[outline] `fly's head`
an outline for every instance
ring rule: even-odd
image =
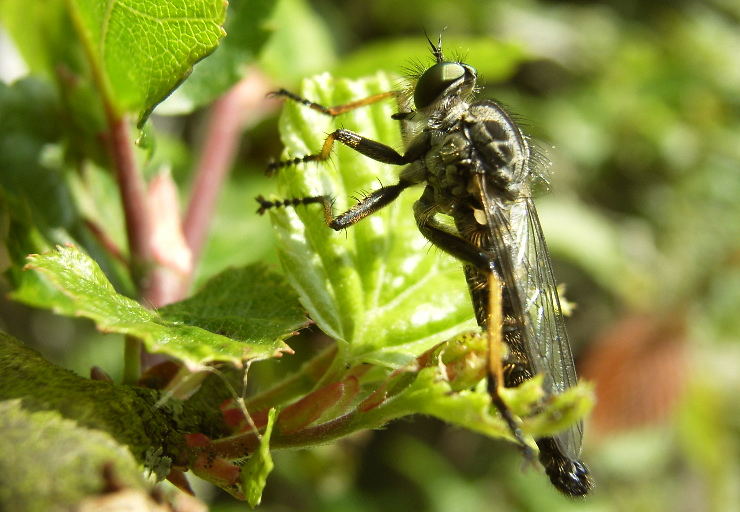
[[[442,53],[441,38],[437,46],[430,42],[436,62],[419,76],[413,91],[414,104],[417,112],[424,114],[428,118],[437,118],[442,117],[457,106],[466,102],[473,94],[476,86],[477,72],[473,67],[461,62],[446,61]]]

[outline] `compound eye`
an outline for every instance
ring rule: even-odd
[[[425,71],[419,79],[416,85],[414,93],[414,102],[417,109],[422,109],[428,106],[438,99],[447,88],[465,75],[465,69],[461,64],[450,62],[442,62],[434,65]]]

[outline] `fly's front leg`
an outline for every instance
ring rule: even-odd
[[[387,164],[404,165],[413,162],[425,154],[428,150],[430,142],[428,135],[417,137],[405,153],[401,154],[391,147],[348,130],[340,129],[330,134],[326,139],[319,153],[268,165],[268,172],[286,166],[308,161],[319,161],[326,160],[331,153],[335,140],[374,160]],[[268,209],[275,207],[296,206],[302,204],[320,203],[323,207],[326,222],[332,229],[341,230],[382,208],[397,198],[401,191],[415,183],[415,180],[402,179],[395,185],[385,186],[373,192],[347,211],[334,217],[331,199],[327,196],[319,196],[289,199],[278,201],[267,201],[261,196],[257,198],[260,206],[257,212],[261,214]]]
[[[322,205],[326,222],[328,226],[337,231],[344,229],[358,222],[367,216],[379,210],[396,199],[403,190],[413,184],[409,182],[401,181],[397,184],[383,187],[376,190],[345,212],[335,216],[333,210],[333,200],[328,196],[318,196],[272,201],[268,201],[262,196],[258,196],[257,200],[260,205],[257,213],[262,214],[268,209],[282,207],[293,207],[316,203]]]
[[[283,97],[304,105],[320,113],[334,117],[359,108],[390,98],[394,98],[399,95],[399,91],[389,91],[373,95],[347,103],[329,107],[313,102],[285,89],[280,89],[269,94],[270,97]]]
[[[427,134],[417,137],[405,153],[401,154],[391,147],[358,134],[349,130],[339,129],[327,135],[320,152],[269,163],[265,172],[269,175],[281,168],[306,162],[327,160],[330,156],[336,141],[341,143],[366,156],[380,162],[395,165],[404,165],[410,163],[424,155],[429,150],[430,140]],[[392,91],[381,93],[349,103],[332,107],[327,107],[307,100],[286,90],[282,89],[272,94],[282,96],[306,105],[310,108],[330,116],[336,116],[346,112],[391,97],[398,96],[399,91]]]

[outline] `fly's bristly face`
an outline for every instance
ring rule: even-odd
[[[426,70],[419,78],[414,89],[414,103],[417,110],[423,112],[449,109],[453,104],[461,100],[467,100],[472,94],[475,88],[477,77],[477,72],[473,67],[463,63],[442,61],[435,64]]]
[[[477,72],[475,68],[459,60],[446,60],[443,56],[441,38],[436,45],[427,37],[435,62],[430,66],[426,67],[416,64],[411,67],[409,88],[404,91],[403,96],[408,100],[407,104],[410,108],[413,101],[413,111],[397,119],[412,119],[429,127],[439,127],[451,119],[457,117],[467,109],[477,89]]]

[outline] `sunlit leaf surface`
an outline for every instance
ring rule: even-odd
[[[271,211],[279,240],[279,253],[287,276],[299,292],[302,302],[312,317],[326,333],[350,345],[351,358],[393,366],[404,364],[437,342],[474,325],[470,303],[460,263],[434,248],[418,232],[411,207],[421,192],[420,187],[406,191],[391,205],[338,234],[326,226],[320,206],[314,205]],[[396,183],[400,168],[378,163],[345,147],[336,147],[329,162],[305,164],[280,170],[280,193],[287,197],[301,197],[328,194],[334,197],[336,213],[346,210],[358,197],[385,184]],[[284,156],[299,156],[319,151],[326,135],[340,126],[390,145],[403,153],[399,123],[390,117],[398,108],[392,99],[381,103],[332,118],[292,102],[286,104],[281,121],[281,133],[286,149]],[[384,73],[365,80],[338,80],[324,74],[304,82],[302,94],[311,100],[327,105],[335,105],[389,90],[398,85]]]
[[[83,316],[94,321],[100,330],[132,335],[143,339],[149,351],[163,353],[176,357],[196,367],[211,361],[227,361],[238,363],[246,359],[262,359],[277,356],[288,348],[281,339],[305,323],[302,312],[290,290],[279,277],[259,265],[229,270],[216,277],[191,299],[157,311],[147,309],[134,300],[117,293],[95,262],[75,247],[66,246],[45,254],[30,256],[28,267],[41,273],[59,293],[55,298],[47,291],[40,298],[45,306],[67,315]],[[37,303],[38,288],[16,290],[14,297],[28,303]]]

